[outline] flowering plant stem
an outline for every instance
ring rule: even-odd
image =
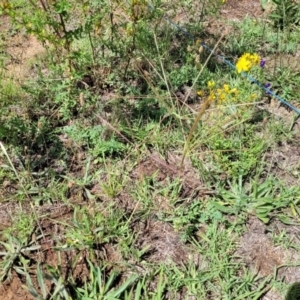
[[[197,114],[196,118],[190,130],[187,138],[185,142],[180,168],[182,169],[184,160],[188,151],[190,141],[193,135],[193,133],[197,125],[205,111],[208,107],[212,100],[208,97],[202,106]],[[225,35],[225,34],[226,33],[222,34],[208,57],[202,67],[194,81],[194,82],[190,91],[185,98],[184,103],[185,103],[190,95],[190,94],[199,78],[207,64],[211,57],[215,52],[216,49],[221,41]]]
[[[193,133],[197,125],[205,111],[209,106],[211,102],[211,99],[208,97],[205,101],[201,107],[193,124],[190,130],[184,146],[183,156],[182,157],[180,168],[182,169],[184,160],[188,151],[190,141],[193,135]]]

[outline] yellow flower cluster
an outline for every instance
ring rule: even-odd
[[[237,88],[230,88],[228,84],[224,84],[222,88],[214,89],[215,85],[215,82],[213,81],[208,81],[207,85],[209,90],[209,92],[208,99],[212,102],[216,100],[217,100],[219,104],[223,102],[234,101],[236,100],[236,96],[237,96],[239,92]],[[198,96],[202,96],[203,95],[203,91],[199,91],[197,92]]]
[[[238,94],[238,92],[237,88],[230,88],[228,84],[224,84],[222,89],[217,89],[218,102],[219,100],[220,104],[222,102],[226,102],[230,100],[235,101]]]
[[[241,73],[242,71],[246,72],[250,70],[253,66],[259,64],[260,60],[260,56],[256,54],[244,53],[238,60],[236,64],[236,66],[238,73]]]

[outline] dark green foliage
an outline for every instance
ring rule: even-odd
[[[293,283],[290,287],[286,296],[285,300],[299,300],[300,298],[300,283],[298,282],[294,283]]]
[[[274,23],[275,27],[279,28],[282,30],[293,25],[298,25],[300,20],[300,4],[293,0],[272,0],[276,5],[276,10],[272,13],[270,17],[274,20]]]

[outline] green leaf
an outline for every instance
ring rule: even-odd
[[[231,214],[236,212],[236,210],[234,208],[228,207],[224,205],[220,204],[216,202],[212,202],[212,205],[220,211],[224,213],[229,213]]]
[[[295,220],[288,216],[284,215],[279,215],[278,217],[281,222],[287,225],[298,225],[296,221],[295,223]]]
[[[118,300],[120,298],[113,298],[119,296],[135,281],[139,276],[136,274],[135,274],[128,278],[126,282],[121,285],[116,291],[110,291],[107,295],[107,299],[111,300],[114,299]]]
[[[257,216],[262,222],[266,224],[269,223],[270,219],[270,218],[258,215]]]
[[[39,285],[40,288],[44,299],[47,297],[47,287],[46,287],[42,272],[40,265],[38,265],[37,268],[37,278]]]

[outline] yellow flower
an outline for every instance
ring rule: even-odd
[[[221,102],[225,100],[226,98],[226,94],[224,93],[220,93],[219,95],[219,99]]]
[[[250,70],[252,67],[260,62],[260,56],[256,54],[244,53],[238,60],[236,64],[236,66],[238,73],[241,73],[242,71],[246,72]]]
[[[237,88],[232,88],[229,92],[231,94],[233,94],[237,95],[238,93],[238,92]]]
[[[225,93],[229,93],[229,85],[228,84],[224,84],[223,86],[224,90]]]
[[[208,81],[208,83],[207,84],[209,88],[213,88],[215,86],[215,82],[213,81]]]
[[[210,101],[214,101],[216,98],[216,96],[214,92],[211,92],[208,98],[209,98]]]
[[[197,90],[197,95],[200,96],[204,95],[203,94],[203,93],[200,89],[198,92]]]

